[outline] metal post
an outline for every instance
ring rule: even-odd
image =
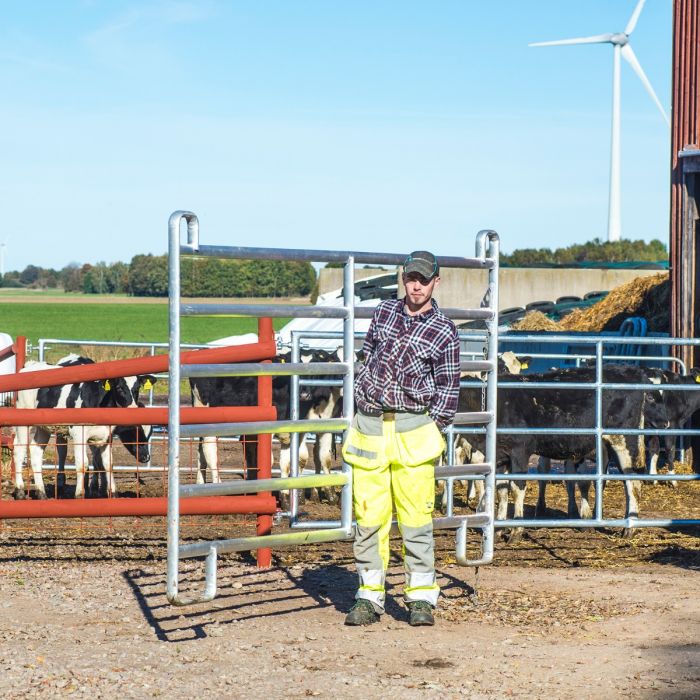
[[[354,270],[355,261],[353,256],[349,255],[345,264],[343,278],[344,285],[343,294],[344,303],[347,313],[343,323],[343,359],[348,365],[347,373],[344,378],[343,391],[343,417],[348,420],[348,426],[353,419],[354,411]],[[352,467],[343,460],[342,471],[348,478],[346,485],[342,488],[341,497],[341,527],[350,537],[353,533],[352,520],[353,507],[352,500]],[[345,439],[346,431],[342,437]]]
[[[257,444],[257,479],[271,479],[271,434],[265,434],[256,436]],[[261,375],[258,379],[258,406],[272,407],[272,377]],[[271,318],[259,318],[258,323],[258,339],[274,340],[274,333]],[[272,534],[272,516],[263,514],[257,515],[256,535],[261,536]],[[258,568],[269,568],[271,564],[271,549],[268,547],[257,549],[257,562]],[[261,495],[272,496],[270,492],[265,492]]]
[[[180,604],[184,603],[178,594],[179,533],[179,465],[180,431],[179,411],[180,403],[180,223],[183,218],[187,221],[188,244],[196,248],[198,244],[199,233],[197,217],[192,212],[176,211],[169,218],[169,351],[168,434],[168,510],[167,565],[167,598],[171,603]],[[208,564],[207,571],[211,568]]]

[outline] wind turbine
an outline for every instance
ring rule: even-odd
[[[620,188],[620,59],[621,55],[630,65],[661,113],[670,129],[670,121],[641,66],[629,42],[643,8],[645,0],[639,0],[623,32],[603,34],[585,37],[544,42],[530,43],[530,47],[607,43],[613,45],[613,88],[611,153],[608,228],[608,241],[619,241],[621,235]]]

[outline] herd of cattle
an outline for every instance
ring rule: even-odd
[[[499,362],[497,473],[525,474],[534,455],[539,457],[539,471],[548,472],[552,460],[564,461],[567,474],[583,469],[586,460],[596,459],[596,436],[576,432],[596,425],[595,368],[555,370],[544,374],[518,374],[518,362],[509,356],[507,366]],[[700,371],[692,370],[688,375],[627,365],[611,364],[604,366],[603,381],[607,384],[649,384],[648,390],[604,389],[602,397],[604,464],[614,463],[623,474],[648,469],[654,474],[660,450],[659,439],[615,432],[630,429],[681,429],[700,407]],[[64,495],[67,440],[73,442],[76,468],[75,498],[101,490],[115,496],[117,489],[112,470],[111,445],[116,435],[140,464],[149,461],[150,426],[125,426],[32,426],[15,428],[15,498],[26,498],[21,466],[31,466],[36,498],[47,498],[42,475],[43,454],[51,435],[55,433],[58,462],[57,495]],[[139,391],[157,381],[148,375],[18,391],[17,408],[65,408],[130,407],[139,405]],[[257,381],[256,377],[191,378],[192,403],[196,406],[248,406],[257,404]],[[302,387],[299,398],[299,416],[303,418],[333,418],[342,415],[341,387],[328,386]],[[205,482],[207,469],[211,481],[220,482],[216,438],[202,438],[199,444],[197,482]],[[526,481],[498,481],[498,519],[506,518],[509,488],[514,496],[514,518],[523,517]],[[456,464],[483,461],[484,434],[472,433],[456,437],[454,460]],[[333,462],[334,436],[328,433],[317,435],[312,459],[317,470],[329,472]],[[290,377],[273,377],[273,400],[279,420],[290,418]],[[580,511],[576,504],[574,482],[567,481],[570,517],[590,517],[588,498],[590,481],[575,481],[582,498]],[[466,381],[460,391],[459,412],[483,411],[483,395],[480,387]],[[637,517],[639,510],[640,481],[625,481],[626,517]],[[89,359],[71,355],[53,365],[29,361],[23,372],[89,363]],[[285,477],[290,471],[289,435],[280,435],[280,471]],[[675,456],[675,437],[670,433],[663,438],[670,470]],[[314,351],[301,358],[306,361],[329,362],[338,358],[323,351]],[[539,481],[538,518],[546,513],[545,481]],[[246,443],[246,464],[256,464],[255,441]],[[310,459],[303,438],[300,442],[300,467]],[[691,384],[695,390],[670,391],[668,387]],[[551,382],[549,388],[527,386],[535,382]],[[572,432],[532,431],[553,428],[565,429]],[[85,482],[90,466],[93,474],[86,490]],[[584,383],[592,386],[584,389],[571,385]],[[329,489],[325,494],[331,502],[335,496]],[[527,429],[515,434],[507,429]],[[98,484],[98,474],[106,483]]]

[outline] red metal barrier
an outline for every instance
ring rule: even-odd
[[[163,372],[168,371],[168,354],[135,358],[68,367],[19,373],[14,375],[0,376],[0,392],[6,392],[32,388],[56,386],[81,382]],[[275,339],[259,343],[198,350],[180,354],[182,364],[234,363],[239,362],[260,361],[274,357],[276,353]]]
[[[0,408],[0,426],[55,425],[115,425],[122,426],[139,425],[168,425],[168,408],[131,408],[50,408],[30,409]],[[245,406],[229,406],[225,407],[181,407],[180,412],[181,424],[226,423],[235,423],[255,421],[276,421],[276,411],[275,407]]]
[[[262,479],[271,478],[271,466],[272,438],[270,434],[258,435],[258,478]],[[258,404],[260,408],[272,407],[272,376],[258,376]],[[271,515],[258,511],[256,531],[259,536],[271,534],[272,530],[272,519]],[[274,340],[274,333],[271,319],[259,319],[259,340],[265,338]],[[262,548],[257,551],[257,564],[259,568],[270,568],[271,560],[271,548]],[[260,496],[271,497],[270,492],[263,492]]]
[[[0,501],[0,519],[27,518],[165,516],[167,512],[167,497],[138,497],[130,498]],[[164,372],[168,370],[168,355],[155,356],[36,371],[0,377],[0,392],[14,391],[143,374]],[[0,408],[0,425],[166,425],[169,421],[167,408],[31,409]],[[272,532],[272,515],[278,510],[275,499],[269,492],[250,496],[201,497],[180,500],[180,515],[257,514],[257,534],[266,535]],[[180,409],[181,424],[228,423],[275,420],[277,416],[272,403],[272,377],[258,377],[258,405],[243,407],[184,407]],[[204,364],[267,361],[275,356],[276,350],[272,320],[258,319],[258,343],[199,350],[180,354],[182,364]],[[258,465],[249,469],[259,478],[271,478],[272,435],[258,435]],[[24,348],[27,340],[19,337],[12,348],[17,357],[17,372],[24,366]],[[258,567],[271,566],[271,549],[265,548],[257,551]]]
[[[0,519],[23,518],[94,517],[167,516],[167,497],[141,497],[130,498],[43,500],[0,501]],[[195,497],[180,500],[180,515],[205,515],[228,514],[275,513],[277,508],[275,499],[270,496],[239,496]]]

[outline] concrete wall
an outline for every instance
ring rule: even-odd
[[[321,268],[319,272],[319,294],[323,294],[343,287],[343,268]],[[355,268],[355,280],[358,281],[373,276],[392,272],[395,270],[373,268],[375,269]]]
[[[527,304],[536,301],[555,301],[558,297],[572,295],[581,297],[588,292],[597,291],[608,291],[635,278],[657,274],[659,270],[621,270],[599,269],[557,268],[502,268],[500,272],[499,286],[500,296],[499,310],[511,307],[523,307]],[[442,307],[469,308],[478,307],[485,290],[487,282],[487,272],[453,269],[443,269],[441,276],[441,281],[435,296]],[[400,295],[403,290],[400,284]]]

